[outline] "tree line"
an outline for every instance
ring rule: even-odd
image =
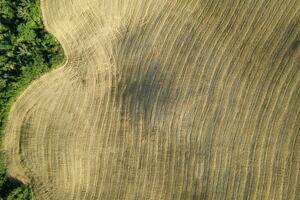
[[[63,50],[56,40],[50,34],[46,32],[42,24],[39,0],[0,0],[0,142],[2,143],[3,132],[9,109],[16,98],[25,88],[32,81],[62,62],[64,58]],[[0,199],[15,200],[26,200],[31,199],[31,193],[30,188],[15,180],[7,175],[4,160],[3,152],[1,150],[0,155]]]

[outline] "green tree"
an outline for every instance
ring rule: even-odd
[[[37,78],[42,74],[48,71],[62,61],[64,57],[62,49],[54,38],[44,30],[40,15],[40,9],[39,0],[0,0],[0,143],[5,121],[8,115],[9,107],[23,89],[33,80]],[[31,199],[31,192],[28,186],[26,186],[8,176],[6,172],[3,156],[0,150],[0,200],[26,200]]]
[[[15,189],[11,192],[7,198],[7,200],[30,200],[31,198],[31,192],[29,188],[22,186],[20,187],[19,187]]]

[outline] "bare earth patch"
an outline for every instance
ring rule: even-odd
[[[5,133],[5,147],[9,172],[13,176],[32,185],[34,198],[42,200],[149,199],[300,199],[300,52],[300,2],[296,0],[191,0],[174,1],[164,0],[41,0],[43,19],[48,31],[56,36],[64,48],[67,60],[63,66],[33,82],[12,107]]]

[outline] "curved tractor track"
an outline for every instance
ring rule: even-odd
[[[43,200],[146,199],[158,200],[189,199],[277,199],[295,200],[300,198],[300,47],[300,2],[295,0],[103,0],[41,0],[43,19],[47,30],[56,36],[63,46],[68,60],[63,66],[32,83],[13,106],[6,129],[4,146],[6,151],[9,174],[32,185],[34,198]]]

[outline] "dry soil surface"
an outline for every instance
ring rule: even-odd
[[[68,60],[62,67],[45,75],[30,85],[13,106],[5,132],[5,147],[9,172],[13,176],[32,185],[34,198],[38,200],[120,200],[227,199],[273,199],[300,200],[300,0],[41,0],[44,23],[48,31],[55,35],[64,48]]]

